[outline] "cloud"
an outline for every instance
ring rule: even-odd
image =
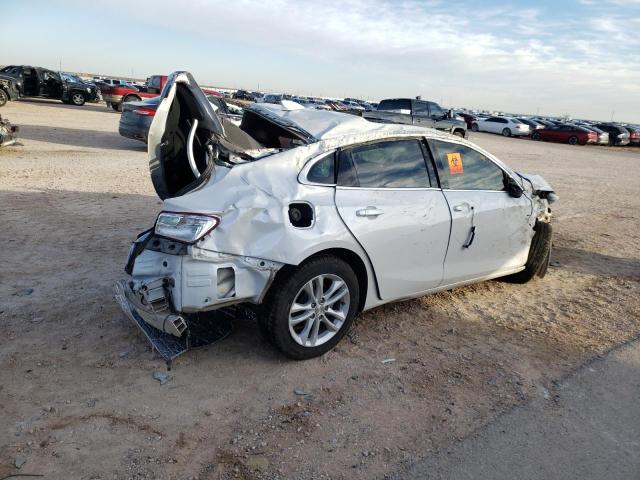
[[[520,102],[528,109],[533,95],[552,99],[555,91],[560,98],[576,94],[572,89],[583,88],[591,97],[612,89],[634,92],[640,70],[637,54],[640,48],[640,0],[581,0],[560,5],[534,2],[531,9],[514,4],[493,6],[476,0],[464,0],[459,2],[404,0],[398,1],[376,0],[313,1],[305,0],[245,0],[227,1],[199,0],[177,3],[172,0],[154,0],[151,7],[146,0],[127,0],[128,19],[156,26],[159,34],[169,36],[173,31],[199,37],[217,47],[241,46],[259,56],[266,51],[277,52],[288,65],[298,65],[300,69],[281,72],[280,89],[292,89],[290,78],[303,78],[313,84],[322,80],[315,78],[323,66],[327,75],[353,82],[349,89],[356,94],[358,89],[369,97],[386,96],[385,92],[410,93],[427,86],[458,105],[465,102],[488,106],[505,101],[496,108],[509,108],[510,102]],[[86,6],[86,2],[70,0],[63,4]],[[278,66],[274,65],[269,77],[276,78]],[[395,79],[392,85],[383,83],[384,79]],[[304,78],[305,69],[313,73]]]

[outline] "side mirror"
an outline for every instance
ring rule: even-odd
[[[512,197],[516,198],[520,198],[523,193],[523,189],[514,179],[509,176],[505,174],[505,185],[507,193]]]

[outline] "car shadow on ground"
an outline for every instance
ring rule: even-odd
[[[113,353],[132,347],[141,352],[149,348],[149,343],[139,328],[126,318],[113,297],[114,282],[127,276],[123,270],[130,244],[139,232],[150,227],[161,208],[158,198],[152,195],[128,194],[117,192],[83,192],[64,190],[43,190],[27,192],[0,190],[0,204],[12,206],[3,218],[3,232],[13,239],[5,249],[9,260],[3,270],[11,280],[0,284],[0,298],[8,298],[1,311],[17,313],[9,322],[22,322],[34,305],[53,304],[46,317],[60,319],[59,327],[64,331],[75,323],[83,324],[83,334],[92,337],[91,344],[109,344],[107,350]],[[190,351],[177,358],[177,364],[190,365],[197,360],[209,362],[222,358],[230,362],[252,362],[274,364],[282,362],[283,357],[261,337],[256,319],[241,315],[232,321],[233,329],[230,335],[220,342]],[[118,325],[107,333],[96,326],[95,318]],[[40,236],[34,236],[24,229],[25,219],[38,226]],[[34,330],[51,328],[48,322],[29,324]],[[55,256],[48,255],[52,244],[65,246]],[[47,262],[32,262],[27,259],[48,257]],[[55,299],[64,296],[68,299],[62,304],[56,305]],[[70,310],[79,312],[72,317],[67,316]],[[24,290],[34,290],[24,296]]]
[[[640,260],[636,258],[631,258],[617,257],[571,247],[554,246],[552,251],[551,262],[551,267],[565,268],[574,272],[595,275],[603,275],[621,277],[636,281],[640,281]]]
[[[103,112],[115,114],[120,114],[112,109],[107,107],[104,102],[88,102],[81,106],[77,106],[63,103],[59,100],[39,98],[22,98],[17,101],[25,103],[36,105],[39,107],[49,107],[74,110],[75,109],[82,109],[99,112]]]
[[[62,127],[52,127],[40,125],[20,125],[19,140],[31,140],[69,146],[105,149],[124,150],[146,150],[146,145],[142,142],[120,136],[118,132],[90,130]]]

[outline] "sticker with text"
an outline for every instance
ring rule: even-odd
[[[463,173],[463,165],[460,153],[447,153],[447,157],[449,169],[450,174],[454,175]]]

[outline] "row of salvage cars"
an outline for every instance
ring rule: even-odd
[[[152,120],[148,141],[151,178],[163,205],[153,227],[139,235],[131,247],[126,269],[129,277],[116,284],[116,297],[127,315],[176,337],[184,336],[203,313],[236,304],[249,305],[256,311],[263,334],[286,356],[299,360],[321,355],[334,347],[347,332],[356,314],[380,305],[498,277],[521,283],[546,273],[551,247],[551,203],[557,199],[551,186],[539,176],[515,172],[491,154],[460,137],[417,126],[373,123],[351,114],[303,108],[294,103],[248,105],[239,126],[217,113],[190,73],[177,71],[169,79]]]
[[[582,121],[569,122],[565,121],[535,117],[528,118],[524,117],[497,116],[483,117],[462,113],[470,129],[475,132],[483,132],[500,134],[507,137],[529,137],[533,140],[566,143],[573,145],[597,144],[614,146],[640,145],[640,126],[626,125],[621,125],[613,123],[598,123]]]

